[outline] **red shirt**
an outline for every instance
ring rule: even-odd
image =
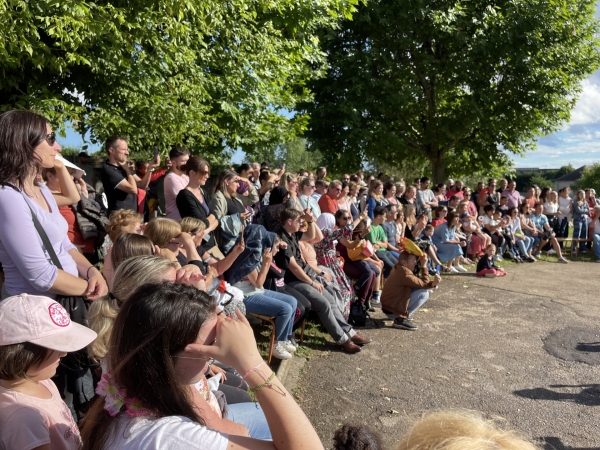
[[[84,240],[79,228],[76,222],[76,218],[75,214],[73,210],[70,206],[64,206],[59,208],[60,214],[64,217],[68,224],[68,236],[70,241],[76,246],[84,253],[95,253],[95,244],[93,239]]]
[[[325,194],[321,196],[318,202],[320,208],[322,213],[328,213],[335,214],[339,210],[339,206],[336,200],[332,199],[329,195]]]
[[[442,223],[446,223],[448,221],[445,219],[434,219],[431,221],[431,225],[434,227],[436,227],[442,224]]]
[[[464,194],[462,190],[461,191],[457,191],[453,189],[445,193],[446,199],[450,199],[453,195],[455,195],[462,199],[463,199]]]

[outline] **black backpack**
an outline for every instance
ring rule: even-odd
[[[369,316],[362,302],[356,300],[352,302],[350,307],[349,320],[348,319],[349,324],[358,327],[364,327]]]

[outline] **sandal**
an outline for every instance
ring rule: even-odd
[[[450,268],[446,266],[442,266],[442,268],[441,266],[442,272],[448,273],[452,271],[451,270]]]

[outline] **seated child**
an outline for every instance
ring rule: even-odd
[[[508,202],[508,197],[503,195],[500,198],[499,204],[496,208],[496,210],[500,210],[502,214],[502,217],[505,217],[507,214],[509,209]]]
[[[46,297],[23,294],[5,299],[0,304],[0,321],[3,325],[0,331],[0,449],[79,449],[82,444],[78,428],[69,409],[62,399],[56,385],[49,379],[54,375],[62,357],[68,352],[77,351],[91,343],[97,337],[95,332],[71,321],[68,313],[60,304]]]
[[[501,277],[506,275],[504,269],[499,267],[495,265],[494,260],[494,256],[496,252],[496,246],[493,244],[489,244],[486,249],[485,255],[480,258],[477,264],[476,272],[478,276],[493,277]]]

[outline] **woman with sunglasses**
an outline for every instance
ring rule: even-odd
[[[197,156],[192,156],[182,168],[189,179],[188,185],[177,194],[176,203],[181,218],[191,217],[201,220],[205,225],[203,240],[201,246],[203,250],[212,252],[216,245],[213,231],[218,227],[218,222],[216,218],[212,213],[209,206],[211,199],[204,189],[207,181],[210,177],[210,168],[209,163]],[[217,258],[223,256],[216,254]]]
[[[108,289],[106,283],[100,272],[71,243],[67,235],[68,225],[60,213],[57,203],[48,187],[36,180],[40,171],[57,167],[56,156],[60,148],[48,122],[43,116],[27,111],[9,111],[0,115],[0,204],[0,215],[2,219],[0,230],[0,260],[4,268],[5,280],[2,289],[2,298],[23,293],[46,296],[54,298],[59,294],[69,296],[86,296],[91,301],[107,294]],[[48,238],[61,266],[57,267],[50,258],[32,218],[34,214]]]
[[[300,182],[299,188],[301,193],[298,197],[298,201],[299,201],[303,209],[310,209],[315,220],[321,215],[321,210],[316,199],[312,196],[315,190],[315,180],[308,177],[304,177]]]

